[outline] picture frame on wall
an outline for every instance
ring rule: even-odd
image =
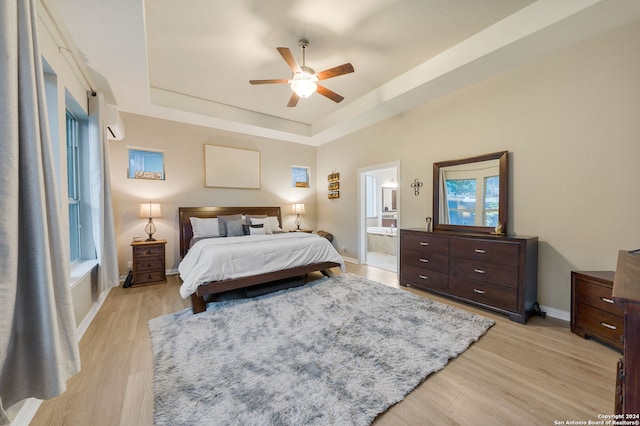
[[[205,187],[229,188],[240,189],[261,189],[261,172],[260,153],[259,151],[204,144],[205,171]]]

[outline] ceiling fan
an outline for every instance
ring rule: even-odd
[[[348,63],[316,73],[312,68],[306,66],[305,52],[309,42],[305,39],[301,39],[298,43],[302,51],[303,63],[301,67],[287,47],[278,47],[277,49],[294,74],[291,79],[250,80],[250,84],[290,84],[293,93],[287,105],[289,107],[295,107],[300,98],[306,98],[312,95],[316,91],[320,94],[338,103],[342,101],[344,97],[318,84],[316,82],[354,72],[353,66]]]

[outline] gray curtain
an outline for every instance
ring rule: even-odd
[[[89,128],[90,188],[90,197],[93,237],[95,244],[98,263],[98,290],[99,294],[106,290],[119,285],[119,276],[117,254],[109,172],[109,162],[105,120],[105,105],[103,95],[95,92],[88,94],[89,100]]]
[[[60,208],[46,108],[43,73],[37,38],[37,15],[34,0],[1,0],[0,8],[0,199],[0,424],[9,422],[4,409],[28,397],[49,399],[65,391],[67,378],[79,371],[80,361],[69,281],[69,261],[60,219]]]

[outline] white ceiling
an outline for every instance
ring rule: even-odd
[[[313,145],[320,145],[394,115],[617,26],[640,18],[640,0],[303,0],[147,0],[39,0],[52,9],[75,43],[75,56],[85,63],[94,89],[104,92],[108,101],[123,111]],[[290,70],[275,47],[288,47],[301,64],[302,58],[297,43],[300,38],[308,38],[307,65],[319,71],[350,61],[356,72],[323,81],[323,85],[346,98],[339,105],[318,94],[300,101],[295,109],[285,107],[291,93],[287,85],[249,85],[249,79],[291,78]]]

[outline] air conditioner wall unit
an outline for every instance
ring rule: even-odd
[[[116,107],[112,105],[106,105],[106,119],[107,131],[108,139],[115,140],[120,140],[124,139],[125,135],[125,129],[124,124],[118,111]]]

